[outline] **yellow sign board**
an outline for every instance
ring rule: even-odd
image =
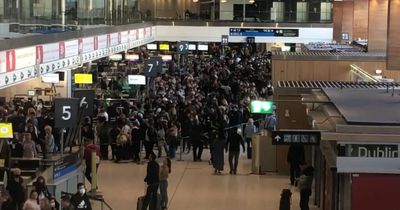
[[[13,134],[12,125],[11,123],[0,123],[0,138],[13,138]]]
[[[92,74],[88,74],[78,73],[76,74],[74,74],[74,80],[75,84],[92,84],[93,82],[93,78]]]
[[[169,51],[170,47],[169,44],[160,44],[159,47],[159,49],[165,51]]]

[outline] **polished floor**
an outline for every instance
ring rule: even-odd
[[[169,198],[169,210],[279,210],[280,191],[285,188],[292,188],[292,210],[299,210],[299,193],[296,188],[290,186],[288,177],[270,174],[259,176],[250,174],[250,170],[251,162],[242,155],[239,162],[238,175],[229,175],[229,166],[225,157],[225,172],[221,175],[213,175],[213,170],[208,161],[196,162],[191,161],[189,155],[185,155],[182,161],[173,161],[168,190]],[[116,164],[110,161],[102,161],[99,170],[99,191],[103,194],[106,201],[116,210],[132,210],[136,209],[137,198],[144,194],[145,187],[144,180],[146,165],[138,165],[132,162]],[[208,150],[204,151],[204,160],[208,157]],[[318,208],[312,207],[311,210],[315,210]]]

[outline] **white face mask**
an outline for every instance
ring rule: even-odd
[[[81,195],[85,194],[85,189],[80,189],[79,191]]]
[[[55,207],[55,203],[53,202],[50,203],[51,207]]]

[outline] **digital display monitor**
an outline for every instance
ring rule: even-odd
[[[172,59],[172,55],[161,55],[162,60],[166,62],[167,61],[171,61]]]
[[[79,73],[75,73],[77,74],[74,74],[74,80],[75,84],[92,84],[93,82],[93,78],[92,74]]]
[[[138,61],[139,59],[139,55],[137,54],[126,54],[125,56],[125,60],[132,61]]]
[[[157,44],[147,44],[147,49],[150,50],[157,50]]]
[[[48,73],[50,74],[46,74],[42,75],[42,82],[45,83],[58,83],[60,82],[59,78],[59,74],[55,73]]]
[[[170,49],[170,48],[169,44],[159,44],[159,49],[163,51],[169,51]]]
[[[128,84],[131,85],[146,85],[146,77],[143,75],[128,75]]]
[[[12,125],[11,123],[0,123],[0,139],[3,138],[13,138],[13,134]]]
[[[299,35],[299,29],[276,29],[268,28],[264,29],[260,28],[230,28],[229,33],[230,36],[234,36],[255,37],[298,37]]]
[[[122,59],[122,54],[112,54],[114,55],[110,55],[109,58],[110,60],[115,61],[121,61]]]
[[[251,113],[266,114],[272,114],[273,112],[273,102],[271,101],[260,101],[254,100],[256,101],[251,101],[250,107],[250,111]]]
[[[195,44],[189,44],[188,49],[188,50],[193,51],[197,50],[197,48]]]
[[[27,95],[30,96],[35,96],[36,94],[36,90],[28,90]]]
[[[198,50],[201,51],[208,51],[208,45],[200,44],[198,46]]]

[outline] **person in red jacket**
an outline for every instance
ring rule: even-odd
[[[100,148],[98,145],[92,144],[94,143],[90,140],[84,142],[84,147],[85,145],[84,152],[84,157],[86,165],[86,168],[85,175],[89,182],[92,183],[92,172],[91,174],[92,166],[92,152],[96,152],[96,173],[98,168],[99,167],[101,154],[100,152]]]

